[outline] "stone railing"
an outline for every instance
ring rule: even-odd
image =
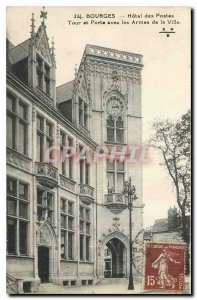
[[[90,197],[94,198],[94,188],[86,184],[79,184],[79,191],[81,195]]]
[[[125,196],[121,193],[108,193],[110,194],[106,194],[105,197],[105,201],[106,205],[108,203],[122,203],[127,204],[127,202]]]
[[[7,294],[23,294],[23,279],[19,278],[17,278],[8,273],[6,273],[6,290]]]
[[[40,183],[51,188],[54,188],[58,183],[58,169],[55,167],[46,163],[40,162],[36,162],[36,175],[39,182],[40,180]]]
[[[86,55],[89,55],[101,57],[107,59],[112,59],[127,62],[129,63],[142,64],[142,55],[138,54],[130,53],[131,52],[120,51],[108,48],[97,46],[91,45],[87,45],[85,51]]]
[[[6,159],[7,163],[14,165],[17,167],[26,171],[30,171],[30,165],[31,159],[24,155],[14,150],[7,147],[6,155]]]
[[[61,174],[59,175],[60,177],[60,186],[73,192],[75,192],[75,190],[76,182],[69,178]]]
[[[119,213],[125,209],[128,205],[127,204],[127,200],[125,196],[121,193],[109,193],[104,196],[104,205],[108,208],[114,213]]]
[[[94,188],[86,184],[79,184],[79,194],[81,201],[85,203],[86,204],[91,204],[94,200]]]

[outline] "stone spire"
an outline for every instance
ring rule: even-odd
[[[32,37],[33,35],[34,37],[35,29],[34,31],[35,27],[35,24],[34,13],[32,13],[31,23],[30,28],[31,26],[31,33],[30,31]]]

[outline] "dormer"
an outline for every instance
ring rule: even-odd
[[[83,65],[82,61],[79,70],[75,69],[75,79],[62,85],[57,88],[57,105],[60,110],[65,117],[70,121],[76,124],[79,130],[89,137],[90,127],[91,103],[89,97],[88,91],[88,87],[84,73]]]
[[[31,26],[32,28],[31,33],[31,37],[29,46],[28,67],[28,85],[32,87],[35,91],[43,97],[47,97],[52,99],[55,105],[56,94],[55,73],[56,67],[54,49],[54,41],[52,41],[52,48],[49,47],[48,39],[46,31],[45,18],[46,20],[47,14],[43,9],[41,12],[41,16],[43,20],[36,33],[34,31],[35,25],[34,15],[32,15],[32,22]]]
[[[56,91],[55,72],[56,66],[54,50],[54,42],[52,39],[52,46],[50,49],[46,29],[45,20],[48,14],[42,9],[40,18],[44,18],[43,19],[36,33],[35,30],[35,25],[34,14],[32,14],[31,25],[31,36],[30,38],[15,46],[8,42],[7,43],[7,66],[9,70],[23,82],[34,90],[39,95],[41,99],[45,99],[48,103],[52,105],[56,105]]]

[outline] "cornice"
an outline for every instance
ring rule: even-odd
[[[83,54],[90,56],[98,57],[102,59],[108,60],[112,60],[120,62],[123,62],[132,65],[137,65],[141,67],[142,67],[142,55],[128,52],[117,50],[109,48],[102,47],[93,45],[87,45],[85,49],[85,53]]]

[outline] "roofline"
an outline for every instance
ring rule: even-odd
[[[71,80],[56,87],[56,89],[71,82],[76,80],[74,79],[72,80]]]
[[[31,39],[29,38],[20,43],[15,46],[8,51],[10,51],[15,48],[19,46],[25,42]],[[8,40],[13,44],[9,39]]]

